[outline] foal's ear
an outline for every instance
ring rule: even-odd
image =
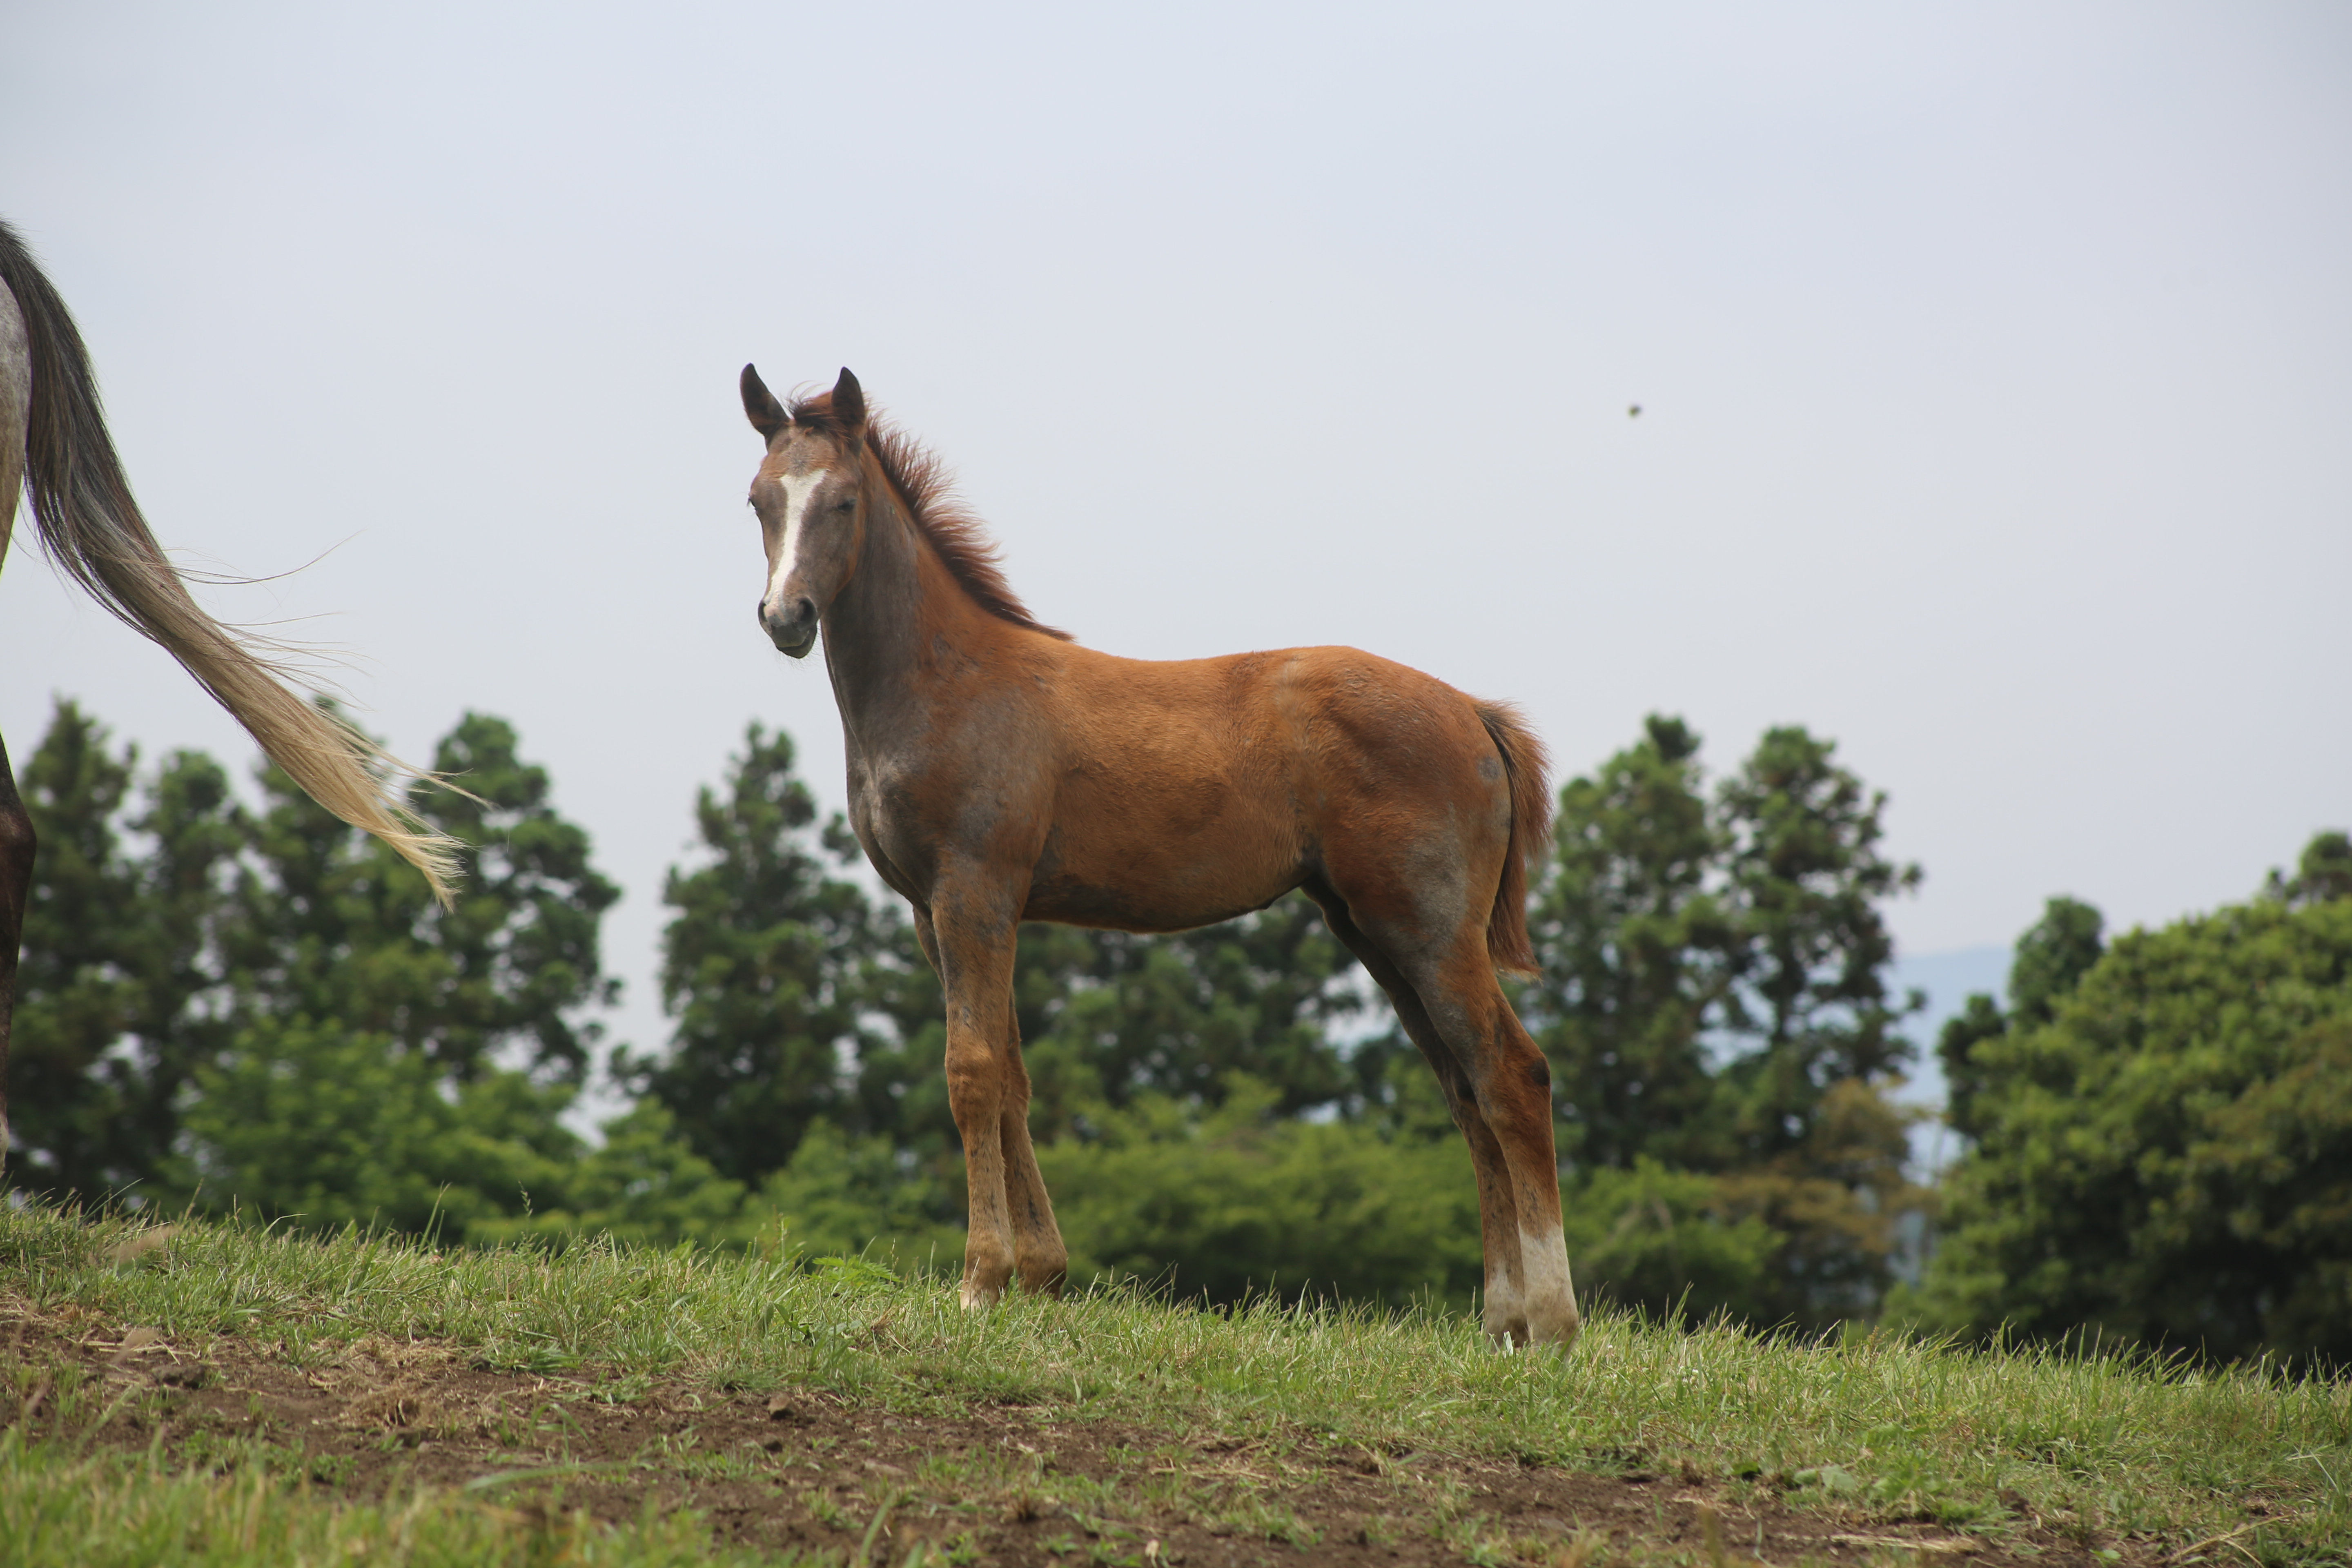
[[[761,381],[753,365],[746,363],[741,374],[740,390],[744,409],[751,425],[764,439],[772,439],[776,433],[790,423],[790,416]]]
[[[866,419],[866,407],[860,384],[850,370],[843,367],[831,395],[831,410],[833,416],[852,436],[863,433]]]

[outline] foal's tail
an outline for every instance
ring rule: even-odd
[[[1512,827],[1503,874],[1487,931],[1490,958],[1497,969],[1531,974],[1539,968],[1527,925],[1528,867],[1541,858],[1551,839],[1547,751],[1514,705],[1501,702],[1475,701],[1475,710],[1504,761],[1512,792]]]
[[[54,562],[119,618],[169,651],[251,734],[267,755],[327,811],[385,842],[423,873],[445,906],[453,899],[457,845],[409,812],[375,770],[409,771],[358,731],[287,689],[282,668],[202,611],[153,538],[133,498],[106,427],[86,348],[61,299],[14,231],[0,223],[0,279],[18,305],[28,341],[31,374],[25,479],[40,538]]]

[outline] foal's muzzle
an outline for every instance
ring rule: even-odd
[[[814,646],[818,635],[819,616],[814,602],[806,596],[797,596],[772,609],[763,600],[760,608],[761,624],[779,650],[795,658],[804,658]]]

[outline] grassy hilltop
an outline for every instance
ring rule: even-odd
[[[0,1539],[9,1563],[864,1562],[1691,1563],[2053,1562],[2144,1564],[2342,1563],[2352,1542],[2352,1387],[2039,1353],[1961,1353],[1889,1336],[1811,1345],[1714,1328],[1681,1332],[1601,1312],[1571,1356],[1498,1354],[1461,1318],[1274,1308],[1205,1314],[1113,1289],[967,1316],[940,1286],[850,1261],[596,1247],[448,1252],[349,1234],[321,1241],[201,1223],[168,1230],[22,1209],[0,1215]]]

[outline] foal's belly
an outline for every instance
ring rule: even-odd
[[[1245,815],[1199,825],[1193,832],[1155,832],[1147,823],[1101,822],[1089,828],[1058,825],[1051,830],[1032,872],[1023,919],[1141,931],[1171,931],[1211,924],[1264,907],[1301,883],[1307,874],[1294,835]]]
[[[1021,919],[1149,933],[1182,931],[1212,924],[1263,908],[1299,884],[1299,878],[1244,890],[1229,887],[1208,893],[1088,885],[1066,879],[1034,885]]]

